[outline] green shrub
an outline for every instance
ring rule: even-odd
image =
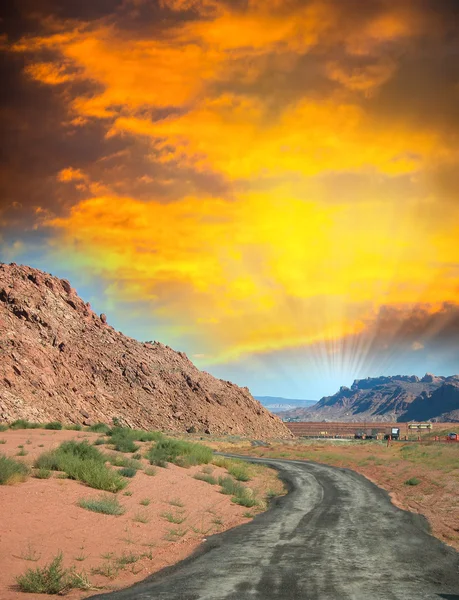
[[[98,449],[91,445],[86,441],[81,442],[69,441],[63,443],[55,450],[43,454],[37,458],[34,464],[35,468],[43,468],[65,472],[69,478],[81,481],[94,488],[112,492],[116,492],[124,488],[127,484],[126,480],[115,471],[112,470],[105,465],[106,458]]]
[[[97,499],[97,498],[80,499],[78,502],[79,506],[88,510],[95,512],[112,515],[120,515],[124,514],[125,510],[119,502],[116,497],[105,495],[103,495]]]
[[[20,462],[0,454],[0,485],[7,485],[16,483],[21,482],[25,480],[28,474],[29,470],[27,466]]]
[[[133,429],[126,427],[114,427],[109,435],[122,437],[132,439],[130,440],[143,442],[152,441],[158,441],[164,438],[164,436],[161,432],[155,431],[149,431]]]
[[[155,476],[157,472],[155,468],[156,467],[150,466],[152,467],[146,467],[144,471],[145,475],[151,476]]]
[[[113,445],[115,450],[120,452],[127,453],[133,453],[137,451],[139,447],[132,439],[125,437],[118,437],[112,436],[112,437],[109,443]]]
[[[246,487],[246,491],[242,494],[237,495],[231,498],[232,502],[243,506],[249,508],[259,505],[258,499],[254,496],[250,494],[249,489],[248,491]]]
[[[140,460],[142,459],[142,455],[139,453],[135,453],[137,454],[133,454],[132,458],[135,460]]]
[[[50,430],[61,430],[63,427],[62,423],[61,423],[57,421],[53,421],[46,424],[45,424],[44,428]]]
[[[147,514],[138,512],[134,515],[133,520],[135,522],[143,523],[145,524],[149,522],[149,518]]]
[[[414,486],[419,485],[421,482],[421,480],[415,477],[412,477],[404,482],[405,485]]]
[[[203,473],[198,473],[194,475],[194,478],[198,480],[204,481],[212,485],[216,485],[218,482],[216,478],[211,475]]]
[[[140,462],[132,458],[119,455],[115,454],[111,454],[107,456],[107,460],[114,466],[120,467],[131,468],[138,470],[141,469],[142,465]]]
[[[228,495],[238,495],[242,494],[245,487],[241,484],[237,482],[229,476],[224,477],[219,477],[218,483],[221,487],[221,493]]]
[[[86,576],[82,573],[78,573],[73,569],[64,569],[62,565],[63,556],[60,552],[49,564],[42,568],[29,569],[23,574],[16,578],[20,591],[28,593],[61,594],[72,589],[89,589],[90,585]]]
[[[8,441],[4,439],[0,439],[0,444],[6,444],[7,442]]]
[[[247,465],[235,463],[229,465],[228,470],[229,474],[233,476],[236,480],[245,482],[250,480],[251,478],[249,474]]]
[[[107,424],[103,423],[98,423],[92,425],[88,427],[88,431],[92,432],[101,433],[108,435],[111,431],[111,429]]]
[[[51,477],[52,475],[52,471],[47,469],[41,468],[37,470],[36,470],[34,474],[34,477],[40,479],[47,479]]]
[[[201,464],[207,464],[212,461],[213,453],[211,449],[200,444],[187,442],[185,441],[165,438],[158,441],[148,452],[147,457],[152,465],[163,466],[164,463],[170,462],[185,467]]]
[[[33,429],[42,428],[43,426],[42,424],[33,422],[30,422],[24,419],[19,419],[14,421],[14,422],[10,424],[10,429]]]
[[[107,441],[103,438],[97,438],[94,442],[93,444],[97,446],[98,445],[104,445],[106,442]]]
[[[20,451],[17,454],[17,456],[25,456],[29,453],[22,447]]]
[[[0,424],[0,432],[3,432],[9,429],[8,425],[4,424]]]
[[[144,506],[148,506],[151,502],[152,501],[148,498],[143,498],[145,499],[140,500],[140,504]]]
[[[187,517],[185,515],[179,514],[174,514],[170,512],[165,512],[160,515],[160,516],[165,519],[169,522],[176,524],[180,524],[184,522],[185,521]]]
[[[137,471],[137,469],[130,467],[124,467],[119,470],[119,474],[123,476],[123,477],[132,478],[136,475]]]
[[[69,430],[81,431],[82,430],[82,426],[79,424],[71,424],[64,426],[64,429]]]

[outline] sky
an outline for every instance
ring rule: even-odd
[[[0,261],[27,264],[70,280],[79,293],[118,330],[140,340],[157,340],[186,353],[200,369],[249,388],[253,394],[318,399],[359,378],[382,375],[434,373],[447,376],[459,372],[459,3],[455,0],[83,0],[77,3],[52,0],[12,0],[0,9],[0,113],[2,136],[0,170]]]

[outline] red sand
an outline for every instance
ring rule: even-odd
[[[102,493],[75,481],[56,478],[41,480],[31,477],[26,482],[8,486],[0,486],[0,600],[52,598],[46,595],[21,593],[15,585],[16,577],[31,567],[44,566],[61,550],[64,556],[64,565],[85,571],[94,586],[100,586],[107,590],[128,586],[163,568],[180,560],[192,553],[206,536],[236,526],[248,520],[243,515],[248,509],[232,503],[230,497],[221,494],[218,487],[192,478],[202,467],[186,469],[171,465],[165,469],[157,468],[156,476],[149,476],[140,471],[117,496],[126,511],[122,516],[103,515],[80,508],[77,503],[80,498],[98,497]],[[17,459],[30,464],[36,456],[68,439],[97,439],[98,434],[68,431],[18,430],[0,432],[0,438],[7,441],[0,446],[0,452],[14,457],[23,445],[28,454]],[[114,564],[115,558],[124,554],[145,555],[126,567],[114,578],[91,574],[91,569]],[[182,524],[172,524],[160,515],[165,512],[186,517]],[[187,532],[175,542],[164,538],[171,530],[181,530]],[[88,591],[73,591],[67,596],[73,599],[85,597],[95,593],[94,589]],[[140,500],[150,498],[149,506],[141,506]],[[170,505],[176,499],[180,500],[184,507]],[[138,516],[148,519],[147,523],[135,521]],[[214,475],[224,473],[223,469],[214,468]],[[133,492],[130,496],[123,495],[127,492]]]

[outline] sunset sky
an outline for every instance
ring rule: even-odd
[[[2,139],[0,226],[0,260],[31,265],[70,280],[79,293],[117,329],[140,340],[157,340],[184,352],[201,369],[249,388],[253,394],[318,399],[359,378],[388,374],[459,373],[459,2],[455,0],[82,0],[12,0],[1,11],[1,101]]]

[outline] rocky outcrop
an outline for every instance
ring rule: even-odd
[[[177,352],[156,341],[142,343],[122,334],[109,325],[105,314],[98,315],[79,297],[69,282],[25,266],[0,264],[0,421],[8,422],[18,418],[40,421],[58,420],[71,423],[112,422],[113,417],[128,426],[175,431],[239,434],[257,437],[287,437],[291,435],[282,422],[253,398],[247,388],[241,388],[228,381],[219,380],[197,369],[183,352]]]
[[[342,386],[336,394],[323,398],[310,409],[299,409],[278,413],[283,418],[295,418],[306,421],[345,421],[349,422],[376,421],[382,422],[432,420],[444,422],[459,421],[459,376],[443,377],[426,374],[422,379],[415,376],[397,376],[370,378],[355,380],[350,388]]]

